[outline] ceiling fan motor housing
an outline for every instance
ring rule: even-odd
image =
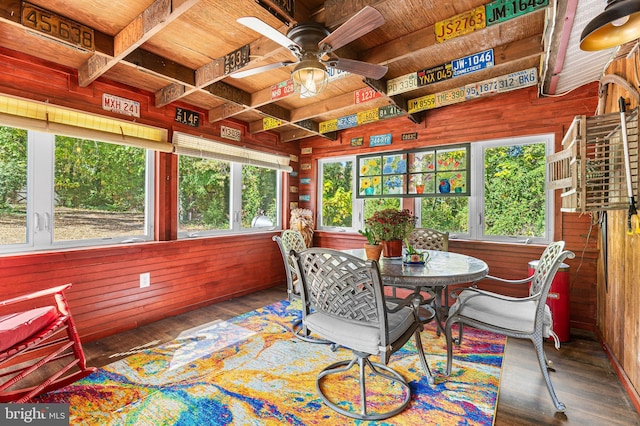
[[[331,33],[323,26],[314,22],[303,22],[295,25],[287,32],[287,37],[296,43],[301,48],[301,52],[293,52],[301,59],[304,57],[309,58],[310,54],[315,57],[319,57],[319,52],[318,43]]]

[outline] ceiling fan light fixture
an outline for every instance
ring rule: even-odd
[[[306,98],[315,96],[322,92],[328,84],[329,76],[325,65],[316,60],[301,60],[295,67],[291,75],[296,89],[300,93],[300,97]]]
[[[589,22],[584,29],[581,35],[580,44],[580,49],[587,51],[591,51],[602,50],[618,46],[633,40],[640,38],[640,0],[607,0],[607,5],[602,13]]]

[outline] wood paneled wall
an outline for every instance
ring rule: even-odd
[[[282,259],[276,244],[271,239],[273,232],[266,232],[207,238],[177,240],[177,156],[159,152],[156,156],[156,175],[155,242],[0,256],[0,300],[41,289],[70,282],[73,286],[68,293],[69,303],[82,339],[89,341],[215,302],[281,284],[285,281]],[[163,108],[154,108],[154,93],[135,90],[102,78],[85,88],[78,87],[76,70],[63,68],[0,47],[0,92],[126,120],[131,118],[102,110],[101,99],[103,92],[138,101],[141,105],[141,116],[137,122],[167,129],[170,135],[175,130],[207,137],[219,137],[221,124],[241,129],[243,137],[241,145],[270,152],[299,155],[298,143],[280,143],[276,135],[270,131],[252,135],[243,123],[230,120],[216,123],[208,123],[206,106],[197,110],[202,114],[201,126],[196,129],[174,122],[175,108],[183,105],[175,103]],[[150,272],[151,284],[149,288],[139,288],[139,274]]]
[[[70,282],[74,285],[67,293],[71,310],[83,341],[90,341],[213,303],[281,284],[285,278],[281,255],[277,246],[271,239],[273,233],[253,233],[237,236],[193,239],[167,242],[139,243],[130,245],[0,257],[0,286],[3,299]],[[139,288],[140,273],[150,273],[150,287]]]
[[[607,211],[607,222],[606,237],[608,256],[599,261],[597,290],[599,303],[597,313],[598,329],[601,333],[610,353],[614,356],[618,366],[625,372],[628,378],[628,386],[635,392],[636,400],[640,401],[638,394],[640,390],[640,234],[627,235],[627,210]],[[602,105],[605,113],[619,111],[618,100],[622,95],[629,103],[627,110],[638,107],[637,90],[640,85],[638,78],[638,63],[640,57],[637,50],[628,58],[623,58],[613,62],[605,74],[605,80],[608,75],[616,75],[627,82],[632,91],[620,84],[608,84],[603,92]],[[637,203],[640,190],[636,185],[633,190]],[[608,273],[605,279],[604,261],[608,266]],[[632,157],[638,162],[638,153],[632,152]]]
[[[342,131],[337,141],[322,139],[301,142],[301,148],[312,147],[312,154],[301,156],[300,163],[311,163],[311,170],[301,170],[300,177],[311,177],[313,183],[317,181],[317,162],[319,158],[459,143],[551,133],[555,136],[556,151],[560,149],[562,137],[575,115],[595,115],[597,103],[597,84],[590,84],[559,98],[538,97],[536,88],[526,89],[428,111],[422,124],[415,124],[404,118],[390,120]],[[567,262],[570,267],[570,319],[572,327],[593,329],[596,323],[596,290],[597,234],[591,224],[591,216],[560,212],[560,194],[557,190],[556,202],[554,240],[565,239],[567,249],[574,251],[576,258]],[[449,247],[451,251],[467,254],[483,259],[490,266],[490,274],[507,278],[522,278],[528,275],[528,261],[538,259],[543,250],[543,246],[452,240]],[[336,248],[358,248],[365,239],[356,234],[316,232],[314,243],[320,246]],[[367,146],[370,135],[392,133],[393,142],[391,146],[372,148]],[[299,205],[315,210],[317,196],[316,186],[312,184],[307,190],[311,197],[311,202]],[[401,141],[401,133],[418,132],[418,139],[413,141]],[[362,147],[350,147],[350,139],[363,136],[365,143]],[[500,291],[512,292],[514,290],[496,285],[488,288]],[[527,290],[523,290],[512,295],[523,295]],[[404,207],[412,206],[410,201]]]

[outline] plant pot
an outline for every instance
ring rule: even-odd
[[[366,255],[368,260],[374,260],[378,261],[380,259],[381,253],[383,249],[383,246],[379,244],[365,244],[364,247]]]
[[[402,256],[402,240],[395,240],[383,241],[383,256],[389,258],[393,257],[397,258]]]

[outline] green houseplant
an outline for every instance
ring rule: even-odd
[[[364,221],[366,225],[383,244],[383,253],[385,257],[396,257],[401,256],[402,250],[402,242],[415,227],[416,216],[415,218],[408,209],[401,210],[389,209],[384,209],[376,212],[369,218]]]
[[[364,230],[358,230],[359,233],[367,238],[367,242],[364,246],[365,251],[368,259],[373,260],[379,260],[383,248],[380,244],[380,240],[372,229],[366,226]]]

